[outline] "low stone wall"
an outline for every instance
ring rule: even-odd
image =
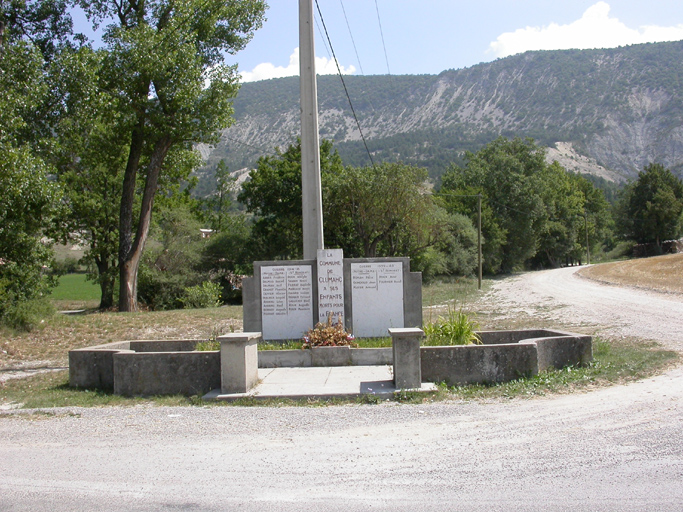
[[[114,382],[113,359],[114,354],[130,349],[130,342],[118,342],[69,351],[69,376],[70,386],[85,389],[101,389],[107,391],[114,391]]]
[[[320,347],[312,349],[274,350],[259,351],[258,355],[260,368],[328,366],[362,366],[391,365],[393,361],[392,348],[363,348],[353,349],[349,347]]]
[[[118,342],[69,351],[70,386],[88,389],[102,389],[124,395],[201,394],[221,387],[221,363],[219,351],[193,351],[198,340],[171,340],[167,341],[142,340]],[[516,331],[484,331],[479,333],[483,345],[435,347],[420,347],[421,378],[423,382],[445,382],[449,385],[504,382],[526,376],[536,375],[540,371],[572,365],[585,365],[592,361],[592,337],[552,330],[520,330]],[[361,365],[393,365],[392,348],[354,349],[347,347],[322,348],[308,350],[258,351],[258,366],[263,368],[290,367]]]
[[[483,331],[479,333],[482,345],[439,347],[421,347],[422,380],[428,382],[444,382],[449,385],[459,385],[479,383],[498,383],[535,375],[542,371],[553,368],[559,369],[571,365],[582,366],[592,362],[592,337],[559,331],[549,330],[518,330],[514,331]]]
[[[198,340],[137,340],[111,343],[69,351],[69,374],[70,386],[86,389],[100,389],[126,395],[182,394],[189,395],[207,392],[215,388],[216,381],[220,386],[220,366],[218,352],[193,352]]]
[[[428,382],[445,382],[448,386],[490,382],[495,383],[504,382],[527,376],[532,376],[538,374],[538,363],[536,345],[532,344],[510,344],[492,345],[483,345],[454,346],[442,347],[421,347],[421,358],[422,380]]]
[[[202,395],[221,386],[220,371],[220,355],[218,351],[200,351],[148,352],[137,353],[130,351],[122,351],[113,355],[114,393],[126,396],[142,396],[179,394],[188,396],[195,395]]]

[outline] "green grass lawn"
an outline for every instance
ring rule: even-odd
[[[60,310],[85,309],[97,308],[101,297],[101,293],[99,285],[92,281],[88,281],[85,274],[79,273],[62,275],[59,279],[59,283],[50,296],[56,308]]]

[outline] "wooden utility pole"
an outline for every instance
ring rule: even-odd
[[[590,259],[589,238],[588,231],[587,216],[587,212],[584,208],[585,233],[586,231],[586,246],[587,264],[590,265]]]
[[[319,139],[318,124],[317,86],[315,68],[315,61],[313,19],[313,5],[312,0],[299,0],[299,42],[300,76],[301,136],[302,199],[303,233],[303,259],[316,259],[318,249],[324,249]]]

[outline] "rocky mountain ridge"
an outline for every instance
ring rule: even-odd
[[[612,49],[544,51],[529,52],[459,70],[449,70],[437,75],[372,76],[344,76],[345,82],[365,140],[375,161],[401,161],[426,166],[435,179],[452,163],[461,163],[464,151],[474,151],[499,135],[533,137],[538,143],[549,148],[548,159],[556,159],[569,170],[595,175],[617,183],[633,178],[650,162],[660,162],[679,175],[683,175],[683,41],[668,43],[653,43]],[[223,133],[219,145],[201,148],[207,163],[200,173],[204,189],[210,188],[213,167],[223,158],[232,170],[253,166],[257,158],[295,141],[299,131],[298,76],[244,84],[235,102],[235,123]],[[369,159],[339,77],[322,75],[318,80],[320,137],[332,139],[346,164],[369,165]]]

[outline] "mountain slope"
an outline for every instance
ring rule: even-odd
[[[499,135],[529,137],[550,148],[549,157],[557,159],[568,169],[598,175],[613,182],[633,178],[648,162],[660,162],[680,175],[683,171],[683,41],[598,50],[574,50],[529,52],[460,70],[447,70],[438,75],[398,76],[344,76],[358,119],[374,161],[399,160],[426,166],[433,177],[439,176],[451,162],[461,162],[464,151],[477,149]],[[215,148],[201,147],[207,163],[200,176],[205,181],[203,189],[210,189],[212,170],[218,160],[225,159],[232,170],[253,166],[257,157],[295,141],[299,131],[298,76],[244,84],[235,102],[235,121]],[[318,78],[320,137],[333,139],[346,164],[366,165],[370,162],[338,76],[323,76]]]

